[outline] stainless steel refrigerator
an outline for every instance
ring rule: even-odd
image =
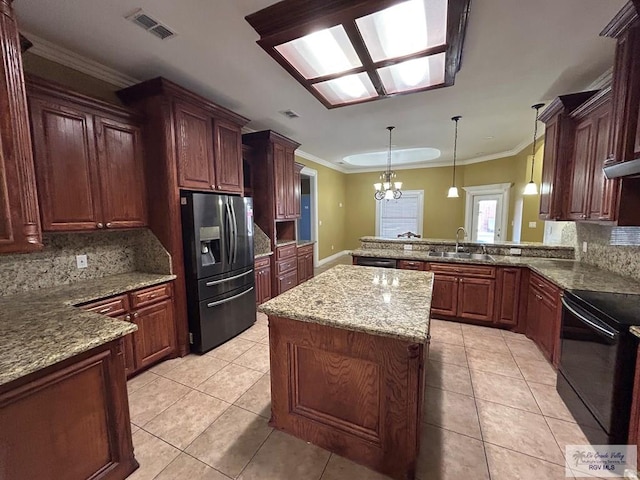
[[[253,207],[251,198],[205,193],[181,192],[182,222],[190,339],[192,350],[201,353],[208,351],[236,336],[255,322],[254,260],[253,239]]]

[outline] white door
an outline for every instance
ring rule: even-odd
[[[506,232],[502,232],[502,219],[503,195],[499,194],[487,194],[483,195],[473,195],[473,206],[471,232],[471,241],[475,242],[490,243],[501,242],[506,235]]]

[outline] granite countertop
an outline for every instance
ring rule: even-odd
[[[629,329],[630,332],[635,336],[639,338],[640,338],[640,326],[631,326]]]
[[[395,244],[417,244],[440,245],[456,245],[456,239],[420,238],[388,238],[372,236],[365,236],[358,239],[362,242],[384,243]],[[480,246],[484,245],[488,247],[512,247],[516,248],[520,247],[535,248],[539,248],[547,250],[564,250],[568,248],[575,248],[565,245],[551,245],[538,242],[497,242],[493,243],[473,242],[466,240],[460,240],[459,245],[475,245]]]
[[[423,344],[428,343],[429,323],[433,278],[432,273],[404,270],[394,270],[372,267],[345,265],[339,265],[259,306],[258,310],[267,314],[354,331],[394,338]]]
[[[175,275],[152,274],[133,272],[23,293],[0,298],[0,386],[138,330],[137,326],[131,323],[88,312],[74,306],[173,280]]]
[[[307,240],[298,240],[297,242],[297,246],[300,247],[302,247],[308,245],[312,245],[316,243],[315,241]]]
[[[274,255],[272,251],[268,251],[270,252],[266,252],[257,254],[254,255],[254,259],[264,258],[263,257]]]
[[[295,240],[280,240],[276,242],[276,247],[280,247],[292,244],[296,244],[298,242]]]
[[[389,249],[359,249],[352,252],[352,256],[364,256],[368,257],[416,260],[444,263],[479,264],[487,265],[527,267],[551,281],[563,289],[591,290],[595,291],[640,294],[640,282],[575,260],[551,259],[536,257],[530,257],[491,255],[495,260],[479,260],[438,257],[430,257],[427,251],[395,250]]]

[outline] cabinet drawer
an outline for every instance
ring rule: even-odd
[[[136,308],[142,306],[157,302],[171,297],[171,287],[169,283],[151,287],[131,293],[131,304],[132,308]]]
[[[127,313],[129,306],[127,295],[121,295],[119,296],[110,298],[82,306],[81,308],[88,311],[114,317]]]
[[[313,244],[308,244],[310,245],[305,245],[297,248],[297,254],[299,257],[307,255],[312,255],[313,253]]]
[[[491,266],[460,264],[430,263],[430,270],[435,273],[442,273],[450,275],[495,278],[496,274],[496,267]]]
[[[281,260],[286,258],[295,257],[297,253],[297,245],[294,243],[289,245],[281,246],[276,248],[276,260]]]
[[[279,293],[281,294],[297,285],[297,271],[295,270],[291,272],[280,276],[278,278]]]
[[[270,265],[270,258],[269,256],[265,256],[254,260],[254,268],[257,269],[265,267]]]
[[[532,273],[530,277],[530,288],[537,291],[542,295],[545,296],[555,304],[557,304],[559,295],[561,290],[553,284],[542,277],[534,273]]]
[[[288,260],[284,260],[276,262],[278,275],[279,275],[297,268],[297,258],[293,258]]]
[[[425,268],[425,262],[421,261],[407,260],[399,260],[398,263],[398,268],[400,269],[415,270],[424,270]]]

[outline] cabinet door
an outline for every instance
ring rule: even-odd
[[[306,271],[306,279],[308,280],[314,277],[314,264],[313,253],[309,253],[305,255]]]
[[[541,296],[538,300],[538,341],[536,342],[547,358],[551,361],[553,358],[553,354],[555,347],[555,337],[556,331],[555,324],[557,313],[557,305],[545,296]]]
[[[297,275],[297,269],[295,269],[278,277],[278,294],[281,294],[290,289],[294,287],[298,284]]]
[[[275,200],[276,211],[275,218],[278,219],[286,219],[287,209],[287,203],[286,199],[287,193],[287,159],[285,147],[275,142],[273,145]]]
[[[185,103],[175,102],[176,142],[179,186],[188,189],[203,189],[210,190],[215,189],[212,120],[207,111]]]
[[[172,353],[175,347],[174,320],[173,304],[171,300],[166,300],[140,309],[133,313],[133,320],[139,329],[137,333],[135,349],[136,351],[136,359],[138,368],[142,368]]]
[[[539,338],[538,339],[539,326],[539,301],[541,300],[541,296],[536,289],[530,286],[528,291],[527,304],[527,312],[525,332],[526,336],[538,344]]]
[[[102,226],[102,207],[100,201],[99,177],[96,159],[93,124],[91,115],[70,105],[59,103],[52,99],[30,98],[30,104],[36,173],[41,210],[43,230],[52,231],[91,230]]]
[[[124,342],[124,349],[125,371],[127,377],[133,374],[136,370],[135,341],[134,339],[138,332],[133,333],[125,336],[123,340]],[[119,317],[120,320],[125,321],[131,321],[131,316],[132,315],[129,314]]]
[[[225,192],[242,194],[244,189],[242,151],[241,128],[235,124],[221,120],[214,120],[214,127],[215,157],[215,171],[216,189]]]
[[[588,214],[589,218],[597,220],[614,220],[617,195],[618,180],[615,179],[609,180],[604,176],[603,169],[604,165],[610,155],[611,104],[607,103],[598,109],[594,116],[594,159],[592,169],[592,176],[590,196],[590,206]]]
[[[286,207],[286,218],[291,219],[296,218],[299,214],[299,200],[298,203],[298,213],[296,216],[296,207],[295,198],[296,196],[294,183],[295,181],[294,154],[294,150],[286,147],[285,152],[285,163],[284,167],[285,177],[285,194],[286,198],[285,203]]]
[[[553,206],[553,200],[555,177],[555,170],[556,166],[559,137],[559,123],[558,119],[554,119],[546,125],[545,135],[544,156],[540,197],[539,215],[541,219],[555,219],[555,212]]]
[[[458,292],[458,304],[457,313],[458,317],[463,318],[477,320],[492,323],[493,319],[495,290],[495,280],[491,279],[463,277],[459,279]]]
[[[567,218],[575,220],[581,220],[587,217],[590,182],[590,175],[593,159],[592,143],[593,139],[593,119],[587,118],[576,126],[574,148],[573,163],[571,174],[569,203],[567,213]]]
[[[519,297],[522,270],[518,268],[501,268],[498,272],[498,278],[497,283],[499,292],[496,296],[497,302],[496,323],[500,325],[510,326],[512,327],[518,325]]]
[[[271,299],[271,270],[268,265],[260,270],[260,280],[259,278],[261,294],[261,299],[260,303],[263,303]]]
[[[296,218],[300,218],[301,214],[301,171],[305,166],[294,162],[293,183],[294,192],[293,201],[293,216]]]
[[[305,259],[304,255],[299,255],[297,258],[297,268],[298,284],[300,284],[307,280],[306,262]]]
[[[457,316],[458,294],[458,278],[456,277],[445,275],[434,275],[433,291],[431,307],[431,312],[432,316],[438,315],[453,316]]]
[[[106,228],[121,228],[140,227],[146,225],[146,195],[143,160],[141,130],[139,126],[126,123],[103,117],[95,117],[94,123],[97,142],[98,160],[103,210],[104,214],[103,219]]]

